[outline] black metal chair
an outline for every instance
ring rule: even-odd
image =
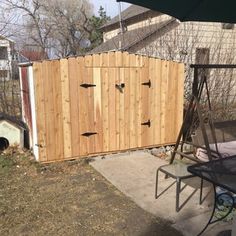
[[[181,188],[181,182],[184,180],[191,178],[197,178],[192,174],[188,172],[187,167],[190,166],[185,164],[179,163],[172,163],[174,164],[169,164],[160,166],[157,170],[156,175],[155,197],[156,199],[169,189],[172,185],[176,183],[176,212],[179,212],[184,205],[185,205],[186,201],[180,206],[180,194],[184,188],[185,187]],[[167,177],[171,177],[172,178],[176,181],[169,186],[163,191],[159,194],[158,193],[158,188],[159,172],[160,172],[164,173]],[[203,181],[201,178],[200,183],[200,198],[199,202],[201,205],[202,201],[202,195]],[[197,190],[197,189],[193,192],[195,193]]]

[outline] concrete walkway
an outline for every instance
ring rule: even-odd
[[[155,175],[158,167],[167,163],[166,161],[152,155],[146,151],[136,151],[134,152],[105,156],[105,158],[97,157],[91,163],[92,166],[123,193],[128,196],[138,205],[142,208],[158,217],[165,219],[171,222],[172,226],[180,231],[187,236],[193,236],[198,234],[208,221],[212,211],[212,202],[213,198],[212,194],[206,194],[210,192],[209,187],[204,188],[204,195],[206,198],[203,204],[199,206],[199,190],[197,190],[193,187],[187,186],[181,193],[181,202],[184,202],[192,194],[193,194],[181,210],[177,214],[175,210],[175,184],[157,199],[154,198],[155,184]],[[218,233],[224,230],[230,229],[231,223],[220,222],[216,224],[210,225],[203,235],[210,236],[217,235],[221,236],[229,234]],[[164,175],[160,172],[159,187],[161,192],[174,182],[172,178],[164,179]],[[194,182],[199,184],[200,180],[196,177]]]

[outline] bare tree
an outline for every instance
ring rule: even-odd
[[[55,53],[60,57],[72,55],[78,55],[89,42],[88,40],[90,31],[89,30],[89,20],[92,15],[92,5],[88,1],[82,0],[53,0],[51,1],[45,1],[45,6],[44,11],[50,20],[50,24],[52,28],[50,36],[52,40],[51,41],[51,47],[54,48]],[[50,11],[47,10],[50,9]]]
[[[46,58],[57,56],[77,55],[86,42],[88,30],[88,20],[92,13],[92,6],[88,0],[53,0],[49,1],[43,0],[2,0],[5,4],[5,8],[9,11],[15,14],[17,12],[22,15],[22,23],[25,29],[25,36],[24,41],[26,45],[39,48],[41,52],[43,52]]]
[[[50,28],[46,27],[46,19],[41,14],[41,12],[43,8],[41,1],[37,0],[22,0],[18,1],[12,0],[4,0],[5,5],[5,9],[6,9],[14,14],[18,13],[22,15],[23,16],[22,20],[26,21],[21,23],[26,26],[26,30],[25,32],[26,34],[32,43],[38,46],[42,52],[45,52],[45,58],[47,58],[46,50],[47,48],[48,40],[48,36],[50,32]],[[27,31],[31,34],[29,35],[31,36],[27,35]]]

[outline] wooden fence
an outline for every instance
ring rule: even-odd
[[[33,63],[33,79],[34,85],[37,138],[39,150],[39,161],[46,162],[68,159],[94,154],[168,144],[175,142],[182,121],[183,111],[183,88],[184,68],[183,64],[119,52],[111,52],[97,55],[57,60],[39,62]]]

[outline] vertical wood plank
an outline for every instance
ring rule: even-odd
[[[124,110],[125,108],[124,117],[124,144],[125,149],[129,149],[130,147],[130,133],[131,129],[130,124],[130,92],[131,88],[130,81],[130,70],[127,66],[125,69],[124,67],[124,79],[125,83],[124,102]]]
[[[148,136],[147,140],[148,140],[149,145],[154,145],[154,133],[156,132],[155,127],[155,96],[156,90],[155,92],[156,87],[157,73],[156,63],[156,59],[152,58],[149,58],[148,60],[144,58],[143,60],[142,58],[142,63],[146,66],[143,68],[147,68],[146,71],[146,82],[150,82],[150,88],[148,88],[148,101],[147,110],[148,118],[146,119],[150,120],[150,127],[147,127]]]
[[[113,85],[115,88],[115,104],[112,105],[115,105],[115,123],[116,129],[115,133],[116,137],[116,149],[114,150],[120,150],[120,97],[122,92],[123,94],[123,88],[121,92],[116,86],[116,85],[120,85],[120,71],[118,67],[116,67],[115,70],[115,78],[114,85]]]
[[[35,107],[36,115],[36,121],[38,141],[39,151],[39,161],[43,162],[47,161],[46,144],[46,135],[45,130],[46,132],[45,123],[45,106],[44,108],[45,103],[44,94],[43,83],[44,75],[43,77],[42,67],[42,63],[34,63],[33,67],[34,81],[35,99],[36,109]]]
[[[123,63],[123,67],[130,67],[130,54],[127,52],[122,52]]]
[[[68,60],[69,86],[70,90],[69,92],[70,106],[70,110],[71,130],[71,148],[72,156],[75,157],[79,156],[80,152],[80,137],[79,120],[78,115],[79,117],[79,92],[78,90],[79,86],[78,84],[79,80],[78,81],[79,68],[78,63],[76,58],[69,58]]]
[[[116,103],[115,98],[116,94],[115,81],[116,73],[116,69],[114,68],[109,67],[109,106],[109,140],[110,138],[109,147],[109,151],[113,151],[116,150],[116,144],[117,142],[116,137],[117,139],[116,132]]]
[[[135,63],[135,67],[141,68],[142,67],[141,63],[142,65],[141,55],[135,55],[135,60],[136,58]]]
[[[52,68],[52,82],[54,111],[54,122],[55,126],[54,135],[55,137],[54,142],[55,152],[55,156],[57,160],[62,160],[64,157],[64,148],[63,129],[62,100],[61,88],[60,71],[60,62],[59,60],[55,60],[51,62]]]
[[[62,59],[60,60],[61,72],[61,84],[62,104],[63,124],[64,148],[64,154],[65,158],[68,158],[72,156],[71,137],[71,126],[70,107],[70,93],[69,80],[68,61],[67,59]]]
[[[88,138],[84,136],[82,136],[83,133],[88,132],[88,126],[89,128],[88,121],[88,115],[87,111],[88,103],[88,91],[80,85],[86,83],[85,76],[85,58],[83,57],[79,57],[78,59],[77,57],[78,69],[78,79],[79,105],[79,117],[78,117],[80,129],[80,146],[79,144],[80,150],[80,155],[83,156],[88,154]]]
[[[129,54],[129,67],[131,68],[135,68],[136,66],[136,55],[134,54]]]
[[[93,56],[91,55],[86,55],[84,58],[85,63],[85,67],[92,67],[93,65]]]
[[[161,60],[157,59],[155,61],[155,72],[154,70],[155,77],[152,82],[152,90],[153,108],[153,112],[151,112],[152,116],[153,130],[154,130],[153,137],[153,145],[160,145],[161,143],[161,90],[162,92],[161,84],[162,68],[162,64]]]
[[[168,110],[168,114],[170,114],[171,115],[166,118],[167,119],[166,122],[168,126],[167,128],[168,132],[167,139],[171,140],[168,142],[175,142],[176,140],[176,131],[178,124],[178,119],[176,119],[177,117],[178,116],[176,103],[178,99],[178,93],[177,95],[178,89],[178,64],[174,62],[169,62],[170,66],[169,67],[169,74],[168,93],[168,105],[169,103]]]
[[[166,101],[166,105],[165,128],[165,133],[166,143],[176,142],[174,137],[175,135],[175,125],[176,119],[175,121],[176,116],[175,111],[175,96],[176,98],[175,90],[175,84],[176,80],[175,76],[176,74],[175,67],[175,63],[170,61],[167,63],[169,64],[168,69],[169,69],[168,76],[167,80],[168,80],[167,84]]]
[[[100,67],[100,54],[94,54],[93,57],[93,67]]]
[[[116,57],[115,62],[115,67],[123,67],[123,53],[119,51],[117,52],[115,52],[115,59]]]
[[[101,54],[100,55],[100,67],[105,68],[109,66],[109,60],[108,53],[103,53]]]
[[[180,130],[183,120],[183,115],[184,97],[184,87],[185,71],[184,64],[180,63],[178,63],[177,72],[176,70],[177,76],[176,94],[176,120],[175,135],[175,139],[177,139],[178,134]]]
[[[161,144],[163,144],[167,143],[166,134],[166,115],[167,117],[166,106],[167,95],[168,81],[169,65],[168,61],[162,61],[162,68],[161,85],[161,118],[160,116],[161,124]]]
[[[108,61],[110,69],[112,66],[114,68],[116,65],[116,56],[115,52],[108,52]]]
[[[119,102],[119,133],[120,131],[119,139],[120,149],[122,150],[126,149],[125,144],[125,95],[127,88],[126,89],[125,76],[125,70],[124,68],[120,68],[120,84],[124,84],[123,92],[120,93]]]
[[[141,77],[145,77],[146,76],[146,72],[145,72],[144,68],[137,68],[136,71],[137,74],[136,75],[135,89],[136,95],[136,131],[136,147],[141,147],[142,145],[142,136],[141,138],[142,127],[141,122],[142,124],[141,111],[142,110],[141,103]]]
[[[43,73],[45,78],[43,86],[44,86],[45,107],[45,113],[46,137],[46,141],[47,157],[47,161],[53,161],[57,159],[56,155],[55,138],[55,128],[56,130],[55,123],[55,119],[54,115],[55,113],[53,99],[54,101],[53,76],[53,66],[52,61],[44,61],[43,64]]]
[[[109,72],[108,68],[102,68],[101,71],[102,79],[101,77],[102,85],[102,120],[103,138],[103,151],[105,152],[109,150],[109,141],[110,143],[109,134]]]
[[[95,131],[97,134],[95,137],[95,152],[98,153],[103,151],[103,136],[102,117],[102,93],[101,68],[93,68],[93,83],[97,85],[96,86],[94,89],[94,115]]]
[[[134,148],[138,146],[137,141],[136,134],[137,136],[137,128],[139,124],[138,125],[136,117],[137,113],[137,97],[136,84],[138,76],[138,69],[136,68],[131,67],[130,70],[130,112],[129,110],[130,116],[130,148]]]
[[[154,78],[155,71],[155,67],[153,64],[154,61],[155,63],[155,59],[150,59],[150,68],[146,67],[142,68],[141,84],[149,82],[150,79],[151,83],[151,88],[145,85],[141,85],[141,123],[149,122],[147,121],[150,120],[151,122],[151,127],[144,125],[141,126],[141,136],[142,136],[141,140],[142,146],[147,146],[151,145],[151,138],[152,124],[153,123],[151,119],[150,112],[149,96],[150,96],[152,85]]]
[[[88,100],[87,113],[89,125],[88,127],[88,131],[87,131],[96,133],[97,132],[95,128],[94,115],[95,115],[94,112],[95,111],[94,106],[94,87],[91,87],[87,89],[88,95]],[[88,153],[95,153],[95,136],[98,134],[96,134],[88,137],[87,136],[88,142],[88,149],[89,147]],[[94,84],[93,77],[93,68],[85,68],[86,73],[85,78],[86,79],[86,83],[90,84]]]

